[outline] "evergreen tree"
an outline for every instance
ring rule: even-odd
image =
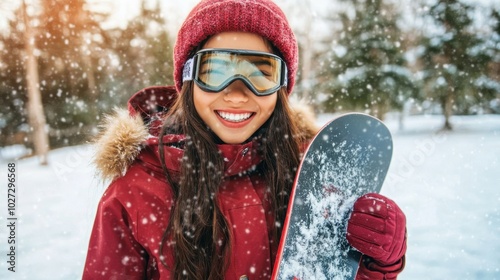
[[[51,128],[51,139],[54,145],[58,146],[78,143],[85,139],[85,135],[96,125],[98,112],[96,105],[98,103],[101,91],[98,87],[106,76],[98,62],[105,59],[105,35],[99,24],[107,15],[91,12],[85,0],[45,0],[40,2],[41,10],[39,17],[40,24],[37,41],[40,54],[39,58],[40,70],[40,89],[43,94],[43,101],[46,108],[48,122]]]
[[[136,91],[148,86],[173,84],[173,64],[172,49],[165,26],[165,22],[162,16],[158,0],[154,8],[148,8],[143,0],[139,15],[132,19],[129,23],[126,29],[113,29],[108,31],[109,37],[112,38],[111,47],[117,57],[118,66],[110,76],[113,78],[109,82],[112,86],[108,99],[115,101],[110,104],[115,105],[117,100],[124,102]]]
[[[483,45],[481,45],[481,52],[483,52],[486,62],[485,72],[480,74],[478,78],[476,79],[475,84],[479,93],[473,96],[478,100],[476,106],[481,112],[484,108],[486,112],[491,112],[500,113],[500,10],[491,9],[491,15],[488,28],[485,28],[487,32],[482,35],[483,41]],[[479,112],[473,111],[474,114]]]
[[[493,52],[493,61],[496,62],[500,62],[500,8],[497,9],[499,10],[492,9],[491,13],[493,14],[491,15],[492,21],[492,29],[491,44],[492,42],[491,48]]]
[[[413,75],[405,66],[404,50],[402,48],[402,38],[396,22],[397,18],[393,7],[381,0],[357,0],[350,1],[354,15],[345,12],[340,15],[343,27],[339,40],[332,44],[333,54],[332,62],[325,71],[329,77],[333,76],[337,78],[327,84],[332,96],[325,102],[328,109],[333,110],[347,108],[345,109],[363,110],[380,118],[391,108],[401,109],[404,103],[408,98],[417,94],[417,88],[413,82]]]
[[[492,56],[487,50],[485,40],[481,36],[481,32],[473,29],[473,20],[471,16],[474,8],[458,0],[439,0],[429,8],[429,18],[435,28],[439,32],[426,32],[422,42],[423,50],[422,55],[424,80],[426,84],[425,89],[426,95],[430,100],[440,103],[445,117],[444,130],[453,129],[449,119],[454,112],[466,112],[474,104],[479,104],[491,98],[492,91],[489,86],[487,75],[487,66]]]
[[[109,112],[113,106],[123,106],[128,98],[136,91],[148,85],[172,84],[172,51],[158,3],[154,8],[146,8],[143,3],[139,16],[133,19],[125,30],[120,29],[104,30],[101,26],[107,15],[90,10],[86,0],[45,0],[39,2],[35,10],[38,23],[36,27],[36,53],[39,67],[40,79],[39,85],[49,128],[51,147],[79,144],[88,140],[89,133],[94,131],[102,112]],[[27,103],[26,88],[22,14],[17,10],[10,23],[9,33],[0,34],[0,99],[3,106],[0,106],[0,145],[10,145],[24,141],[27,146],[31,145],[25,136],[28,120],[25,108]]]
[[[493,30],[490,42],[490,47],[492,59],[490,67],[490,75],[495,82],[496,80],[496,90],[497,100],[500,99],[500,8],[497,8],[497,10],[493,9],[492,10]],[[500,105],[499,108],[500,111]]]
[[[46,1],[34,2],[33,15],[37,24],[33,26],[35,54],[37,59],[39,78],[38,87],[41,93],[52,147],[81,143],[87,140],[83,135],[97,123],[95,105],[98,101],[101,81],[107,76],[101,69],[101,65],[106,57],[106,52],[103,52],[105,37],[98,23],[105,15],[89,11],[85,0],[48,0]],[[8,106],[0,108],[0,119],[7,119],[0,135],[0,143],[11,144],[20,143],[20,138],[25,131],[28,121],[26,109],[27,97],[25,58],[25,52],[23,36],[24,25],[21,8],[9,22],[9,30],[0,38],[4,47],[1,54],[2,58],[2,66],[0,89],[2,102]],[[24,137],[26,146],[31,146],[28,138]]]
[[[28,144],[28,140],[27,135],[29,131],[27,125],[28,121],[26,112],[27,96],[26,91],[25,72],[24,63],[22,59],[24,55],[24,41],[22,31],[24,27],[22,19],[22,9],[15,10],[14,18],[17,20],[7,22],[9,25],[8,31],[0,35],[0,105],[0,137],[0,146],[4,146],[23,143]]]

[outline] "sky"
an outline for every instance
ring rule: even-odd
[[[300,40],[310,39],[311,43],[320,42],[325,38],[329,38],[333,28],[320,19],[322,18],[331,17],[332,11],[341,11],[342,7],[340,3],[343,0],[274,0],[284,11],[292,28]],[[415,16],[415,12],[422,13],[421,6],[433,4],[437,0],[386,0],[394,3],[395,7],[399,8],[402,15],[399,23],[403,32],[414,32],[415,29],[425,33],[429,32],[429,24],[420,17]],[[182,23],[190,11],[200,0],[191,0],[175,1],[159,0],[165,15],[166,27],[171,40],[175,42],[175,37]],[[109,20],[109,24],[125,27],[128,19],[133,18],[139,11],[141,0],[109,0],[112,6],[113,15]],[[462,0],[463,2],[468,3],[473,6],[494,7],[498,0]],[[476,26],[484,26],[487,20],[484,16],[485,12],[483,9],[477,9],[474,16],[476,19]],[[157,0],[145,0],[148,5],[155,5]],[[88,0],[96,2],[102,3],[102,0]]]
[[[111,1],[112,10],[115,11],[111,16],[109,22],[110,25],[116,25],[121,27],[125,27],[127,20],[131,19],[138,14],[140,8],[141,2],[140,0],[119,0]],[[186,17],[191,8],[199,1],[197,0],[169,1],[161,0],[162,11],[168,11],[169,16],[165,16],[168,25],[178,26],[182,20]],[[146,5],[155,5],[155,1],[146,1]],[[90,0],[94,2],[98,2],[100,1],[94,0]]]
[[[113,12],[108,23],[104,26],[116,26],[125,27],[128,20],[134,17],[139,11],[141,0],[88,0],[94,7],[98,6]],[[305,9],[308,14],[313,17],[325,10],[324,7],[333,3],[331,0],[274,0],[285,12],[293,26],[295,21],[300,25],[300,20],[304,15],[304,9],[305,5],[309,4],[311,8]],[[185,18],[191,9],[200,0],[187,0],[177,1],[159,0],[163,10],[169,15],[165,17],[170,34],[175,34],[181,23]],[[7,25],[7,20],[12,17],[12,11],[18,7],[20,0],[0,1],[0,31],[6,29]],[[396,3],[404,10],[401,12],[407,14],[409,8],[420,3],[431,3],[436,0],[388,0]],[[498,5],[498,0],[461,0],[473,5],[491,6]],[[407,24],[415,24],[413,17],[405,16]],[[145,0],[147,4],[154,5],[157,0]],[[28,4],[39,0],[25,0]],[[476,16],[480,19],[482,14],[479,12]],[[296,9],[297,5],[301,8]]]

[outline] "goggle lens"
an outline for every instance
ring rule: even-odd
[[[210,49],[200,51],[184,65],[183,81],[193,80],[205,91],[217,92],[221,91],[236,80],[241,80],[257,95],[268,95],[274,93],[281,87],[286,86],[286,66],[283,60],[279,57],[275,55],[267,53],[242,50]]]

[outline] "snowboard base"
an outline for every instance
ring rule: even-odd
[[[350,216],[354,202],[363,194],[380,191],[392,157],[392,137],[386,126],[378,120],[365,114],[353,113],[340,116],[326,124],[314,138],[305,153],[298,171],[292,191],[280,244],[273,272],[272,279],[354,279],[357,271],[361,254],[353,249],[346,240],[347,221]]]

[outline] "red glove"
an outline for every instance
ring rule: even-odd
[[[374,193],[369,193],[358,198],[353,207],[353,211],[348,221],[347,232],[347,239],[349,243],[363,254],[372,258],[374,262],[381,266],[389,266],[400,262],[406,251],[406,219],[404,214],[394,201],[382,195]]]

